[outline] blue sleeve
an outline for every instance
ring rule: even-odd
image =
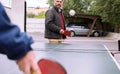
[[[20,30],[17,26],[12,23],[11,22],[5,11],[3,6],[2,6],[0,2],[0,53],[5,54],[6,54],[9,59],[16,60],[20,58],[25,55],[28,51],[32,50],[31,45],[33,42],[33,41],[32,37],[30,37],[25,33],[20,32]]]

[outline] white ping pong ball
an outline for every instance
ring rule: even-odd
[[[75,15],[75,10],[71,9],[69,12],[70,15],[73,16]]]

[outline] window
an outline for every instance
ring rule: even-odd
[[[12,4],[11,6],[12,2],[12,0],[1,0],[1,2],[3,5],[3,6],[11,8]]]

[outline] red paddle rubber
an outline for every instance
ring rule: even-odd
[[[59,63],[52,60],[46,59],[40,59],[42,60],[38,61],[38,64],[42,73],[43,74],[67,74],[65,70]]]

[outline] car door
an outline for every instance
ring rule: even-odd
[[[89,30],[89,29],[82,25],[81,27],[81,25],[77,28],[79,28],[78,31],[79,29],[78,35],[87,35],[87,34]]]

